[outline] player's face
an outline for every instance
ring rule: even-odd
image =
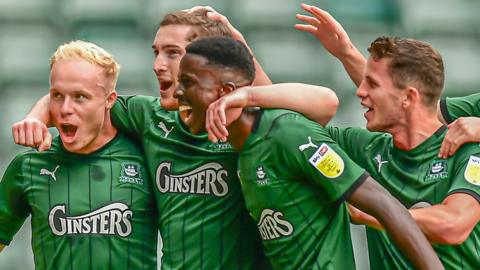
[[[116,97],[115,91],[107,94],[105,87],[109,84],[102,72],[102,68],[98,66],[81,59],[72,59],[70,60],[60,60],[53,65],[50,76],[50,114],[54,125],[58,130],[64,146],[69,152],[87,154],[97,149],[107,143],[110,138],[107,132],[106,120],[109,124],[109,111]]]
[[[180,64],[179,80],[179,84],[175,93],[175,97],[178,98],[180,115],[182,120],[194,135],[205,130],[205,125],[206,111],[209,105],[220,97],[219,92],[222,87],[220,70],[207,66],[207,59],[201,56],[190,54],[186,54],[183,58]]]
[[[405,97],[405,91],[395,87],[387,69],[387,65],[390,60],[383,58],[378,61],[375,61],[371,58],[369,58],[363,79],[357,91],[357,95],[361,100],[361,105],[368,110],[364,115],[367,121],[367,130],[374,131],[391,132],[395,127],[401,124],[403,111],[402,110],[402,103]]]
[[[191,26],[185,25],[168,25],[160,27],[156,34],[152,47],[155,57],[153,68],[159,83],[161,101],[161,105],[164,109],[171,110],[176,110],[178,107],[178,102],[173,96],[175,90],[177,86],[178,71],[181,59],[185,53],[185,48],[190,42],[186,40],[191,29]]]

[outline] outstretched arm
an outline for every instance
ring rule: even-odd
[[[366,59],[356,47],[352,43],[348,35],[339,22],[334,19],[329,13],[317,7],[311,5],[301,4],[302,9],[314,16],[313,17],[299,14],[296,15],[297,19],[307,24],[296,24],[295,29],[306,32],[311,34],[317,38],[327,51],[340,60],[353,82],[358,86],[359,86],[362,80],[363,72],[366,65]]]
[[[444,269],[438,257],[425,236],[417,226],[412,217],[401,203],[392,196],[372,178],[368,177],[352,194],[348,199],[349,203],[367,213],[376,217],[386,229],[391,238],[403,253],[413,264],[418,269]]]
[[[228,133],[226,128],[234,119],[228,119],[226,112],[230,109],[237,108],[251,107],[274,108],[283,108],[299,112],[322,125],[326,125],[335,114],[339,102],[337,97],[333,91],[328,88],[319,86],[297,83],[283,83],[264,86],[252,86],[239,88],[224,96],[210,105],[207,112],[206,128],[212,141],[221,140],[226,140]]]
[[[50,126],[50,119],[49,108],[50,96],[45,94],[34,106],[24,119],[12,125],[12,133],[15,143],[21,145],[31,147],[38,147],[39,151],[47,150],[51,147],[52,136],[48,130],[47,126]]]
[[[423,208],[415,208],[409,210],[417,224],[429,240],[433,243],[452,245],[457,245],[463,243],[468,237],[473,229],[480,220],[480,205],[477,200],[468,194],[460,193],[456,193],[447,197],[442,203]],[[357,224],[363,224],[378,229],[383,229],[383,226],[373,217],[354,208],[349,208],[352,221]]]

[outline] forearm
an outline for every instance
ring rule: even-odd
[[[261,66],[260,64],[254,56],[255,74],[255,78],[252,84],[254,86],[270,85],[273,83],[272,82]]]
[[[37,101],[30,111],[25,117],[25,119],[31,118],[39,120],[49,127],[52,126],[50,119],[49,109],[50,95],[46,94],[48,95],[43,96],[39,101]]]
[[[366,59],[356,47],[352,43],[350,49],[347,55],[342,57],[338,57],[352,81],[353,81],[358,88],[361,82],[363,77],[363,73],[366,65]]]
[[[337,96],[333,91],[325,87],[296,83],[285,83],[266,86],[247,87],[248,97],[247,106],[251,107],[256,106],[266,108],[282,108],[296,111],[300,113],[322,125],[326,125],[335,114],[339,103]]]
[[[457,245],[463,243],[468,237],[471,232],[471,228],[464,225],[469,223],[460,215],[453,213],[449,207],[445,205],[439,204],[430,207],[410,210],[411,215],[413,216],[416,222],[423,232],[431,242],[435,243],[453,245]]]

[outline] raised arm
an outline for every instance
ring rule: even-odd
[[[368,177],[352,194],[347,200],[349,203],[363,211],[377,218],[386,229],[392,239],[398,247],[417,269],[444,269],[438,257],[425,236],[416,225],[412,217],[402,204],[392,196],[372,178]]]
[[[314,16],[309,16],[298,14],[296,15],[297,19],[307,24],[296,24],[295,29],[306,32],[311,34],[317,38],[327,51],[340,60],[348,74],[357,87],[359,86],[362,80],[363,72],[366,65],[366,59],[356,47],[352,43],[348,35],[339,22],[334,19],[329,13],[317,7],[311,5],[301,4],[302,9]]]
[[[39,152],[50,148],[52,140],[52,136],[46,127],[51,125],[50,120],[49,107],[50,95],[46,95],[37,102],[23,120],[20,121],[13,124],[12,129],[12,133],[15,143],[21,145],[31,147],[38,147]]]
[[[225,140],[228,135],[226,128],[234,119],[228,119],[226,112],[230,109],[237,108],[253,107],[272,108],[283,108],[299,112],[311,119],[322,125],[326,125],[335,114],[339,103],[338,99],[334,92],[328,88],[319,86],[297,83],[283,83],[264,86],[252,86],[240,88],[224,96],[210,105],[207,112],[206,127],[209,134],[209,138],[214,141],[218,139]]]

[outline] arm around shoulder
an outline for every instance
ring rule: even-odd
[[[474,228],[480,220],[480,205],[479,201],[469,194],[463,193],[454,193],[445,198],[443,203],[424,208],[411,209],[410,212],[419,226],[431,242],[442,244],[456,245],[461,244],[466,240]]]

